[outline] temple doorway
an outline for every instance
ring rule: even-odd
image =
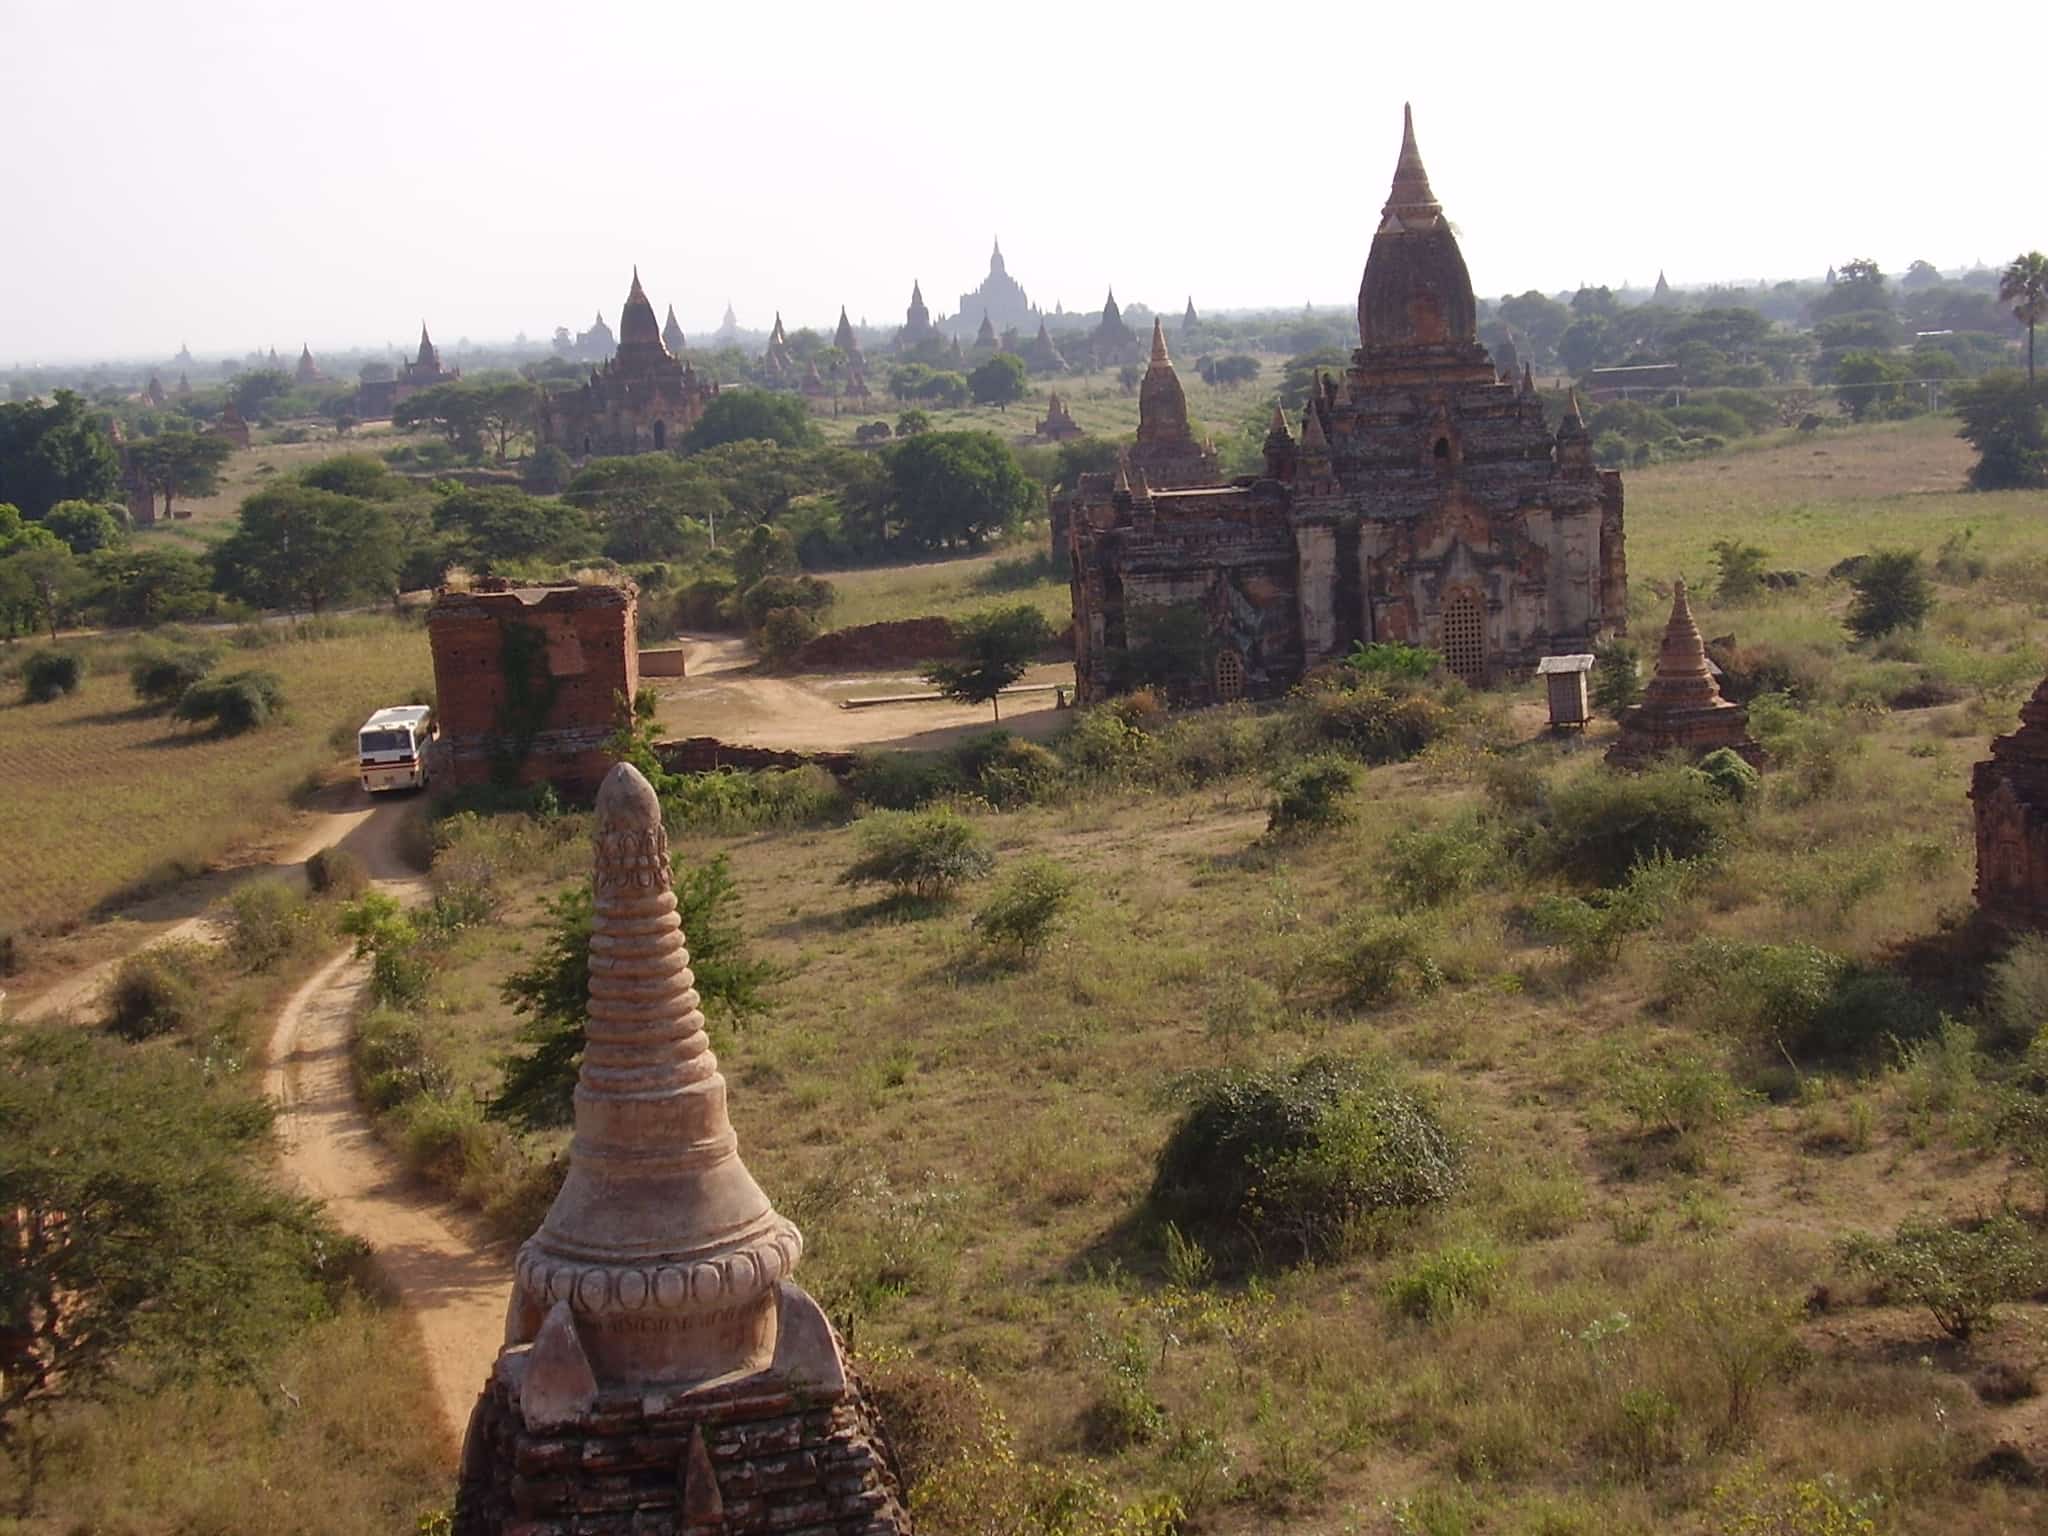
[[[661,420],[656,420],[653,425],[653,438],[656,451],[664,451],[666,447],[666,422]]]
[[[1472,593],[1461,591],[1453,596],[1445,608],[1442,623],[1442,649],[1446,666],[1459,680],[1471,686],[1480,686],[1485,680],[1484,615],[1478,600]]]

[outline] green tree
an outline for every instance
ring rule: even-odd
[[[604,553],[627,562],[667,559],[686,553],[701,535],[714,542],[717,519],[729,510],[725,495],[698,463],[682,461],[667,452],[599,459],[573,476],[561,499],[594,519],[602,536]]]
[[[539,398],[536,386],[528,380],[515,376],[485,378],[474,383],[478,431],[496,441],[495,459],[501,464],[507,460],[510,437],[533,426]]]
[[[10,1440],[27,1418],[63,1399],[92,1399],[117,1381],[140,1388],[203,1376],[248,1380],[283,1338],[331,1311],[346,1285],[351,1246],[326,1227],[313,1203],[281,1192],[265,1169],[271,1110],[219,1082],[183,1053],[128,1048],[73,1028],[12,1033],[0,1046],[0,1205],[10,1216],[6,1264],[0,1264],[0,1444]]]
[[[432,386],[399,402],[392,412],[393,425],[403,428],[425,425],[440,431],[447,442],[458,451],[473,458],[481,457],[485,434],[491,423],[484,387],[471,381],[457,380]]]
[[[367,597],[388,598],[395,589],[401,554],[399,530],[386,505],[289,483],[267,489],[244,502],[237,529],[214,550],[216,591],[263,608],[308,609],[316,615],[332,604]]]
[[[129,543],[98,551],[89,567],[98,592],[97,604],[108,623],[141,626],[205,616],[214,605],[204,558],[192,551],[172,546]]]
[[[1916,550],[1882,549],[1869,554],[1851,581],[1854,594],[1847,621],[1850,630],[1861,639],[1870,640],[1899,629],[1919,627],[1935,604],[1934,592]]]
[[[2027,328],[2028,383],[2031,388],[2036,382],[2035,359],[2035,333],[2037,324],[2048,316],[2048,254],[2035,251],[2021,254],[2000,274],[1998,295],[2001,302],[2011,304],[2013,317]]]
[[[1049,644],[1053,636],[1044,615],[1031,604],[1016,604],[973,614],[955,624],[959,648],[956,659],[929,665],[922,674],[948,697],[967,704],[990,703],[996,720],[1000,719],[999,692],[1017,682],[1036,655]]]
[[[8,604],[10,624],[47,628],[53,640],[89,586],[84,571],[66,544],[38,528],[41,540],[22,540],[10,553],[0,558],[0,600]]]
[[[99,503],[72,500],[57,503],[43,519],[43,526],[67,545],[74,554],[82,556],[111,547],[125,540],[127,533],[125,510]]]
[[[170,517],[175,496],[199,497],[213,494],[218,490],[220,472],[234,449],[229,439],[217,435],[176,430],[136,443],[130,450],[131,460],[153,494],[164,497],[164,517]]]
[[[1869,351],[1851,351],[1841,356],[1834,369],[1835,393],[1843,408],[1858,422],[1879,414],[1898,399],[1902,381],[1909,376],[1904,366],[1888,357]]]
[[[1006,412],[1008,404],[1022,398],[1028,386],[1028,370],[1022,359],[1013,353],[998,352],[976,367],[968,376],[968,384],[973,398],[977,404],[992,404]]]
[[[2012,371],[1993,374],[1955,390],[1952,401],[1963,424],[1958,433],[1976,447],[1980,460],[1971,472],[1971,484],[1977,490],[2034,489],[2048,487],[2048,392]]]
[[[921,409],[911,408],[900,413],[895,428],[896,437],[909,437],[930,430],[932,424],[929,415]]]
[[[885,450],[892,514],[902,540],[917,549],[932,550],[963,545],[977,549],[996,536],[1013,529],[1041,502],[1041,489],[1025,473],[1010,446],[989,432],[926,432]]]
[[[435,502],[432,518],[435,530],[456,536],[458,557],[487,570],[500,564],[535,559],[570,560],[594,552],[596,544],[588,514],[564,501],[534,498],[511,486],[461,488]]]
[[[532,964],[506,978],[501,990],[505,1001],[524,1019],[518,1034],[524,1048],[506,1060],[501,1088],[486,1110],[489,1116],[537,1129],[569,1124],[573,1116],[573,1093],[584,1045],[584,1023],[588,997],[588,965],[593,906],[588,886],[569,887],[546,904],[546,931]],[[697,992],[719,1024],[728,1026],[765,1007],[764,989],[775,976],[775,967],[750,955],[740,920],[739,891],[723,853],[698,866],[674,869],[675,894]],[[655,763],[656,783],[664,776]]]
[[[58,389],[49,403],[33,400],[0,404],[0,503],[12,503],[29,519],[39,519],[61,500],[105,501],[113,496],[119,484],[119,461],[111,440],[88,411],[85,399],[70,390]]]
[[[254,420],[266,413],[271,403],[281,399],[290,393],[293,380],[283,372],[275,369],[262,369],[239,375],[228,388],[228,396],[244,419]]]
[[[1248,354],[1230,354],[1216,360],[1211,370],[1212,382],[1221,387],[1234,388],[1257,378],[1260,370],[1258,360]]]
[[[371,454],[351,453],[333,456],[319,461],[299,471],[297,478],[300,483],[322,491],[367,500],[393,500],[407,491],[408,483],[395,476],[383,461]]]
[[[707,404],[704,414],[682,439],[682,450],[692,454],[727,444],[759,439],[790,449],[813,446],[818,440],[818,431],[803,401],[795,396],[754,389],[737,388],[722,391]]]
[[[1710,546],[1717,559],[1716,601],[1724,603],[1743,603],[1755,599],[1763,589],[1764,563],[1768,554],[1763,548],[1734,539],[1721,539]]]

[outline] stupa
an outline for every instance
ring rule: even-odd
[[[1673,606],[1662,640],[1654,674],[1640,702],[1621,713],[1619,738],[1606,754],[1609,764],[1629,768],[1642,767],[1671,752],[1682,752],[1696,758],[1725,746],[1760,768],[1765,760],[1763,751],[1747,732],[1747,709],[1723,698],[1707,659],[1701,635],[1690,609],[1684,580],[1675,581]]]
[[[900,1536],[911,1529],[891,1451],[819,1305],[788,1279],[803,1249],[798,1229],[778,1213],[741,1161],[678,919],[659,801],[645,778],[627,763],[612,767],[598,794],[589,1005],[566,1182],[539,1230],[518,1251],[504,1343],[465,1434],[453,1528],[457,1536],[633,1536],[656,1531],[749,1536]]]
[[[1974,809],[1977,847],[1976,896],[1981,909],[1993,919],[2020,926],[2048,929],[2048,680],[2044,680],[2020,711],[2021,728],[1991,742],[1992,757],[1973,766],[1970,794]]]

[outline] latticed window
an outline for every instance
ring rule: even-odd
[[[1245,696],[1245,672],[1243,660],[1235,650],[1225,649],[1218,654],[1215,667],[1215,682],[1217,699],[1221,702],[1227,703],[1239,701]]]
[[[1484,616],[1478,600],[1467,591],[1454,596],[1445,609],[1442,627],[1442,648],[1446,666],[1459,680],[1475,686],[1483,682],[1485,670]]]

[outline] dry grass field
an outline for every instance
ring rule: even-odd
[[[128,682],[126,657],[137,639],[111,636],[64,643],[88,657],[91,670],[78,692],[47,704],[26,704],[10,669],[0,701],[0,843],[6,852],[6,878],[0,882],[0,929],[58,927],[74,923],[115,894],[202,869],[229,848],[258,841],[273,828],[294,792],[350,750],[345,737],[371,709],[431,688],[433,674],[421,626],[378,618],[353,618],[214,633],[225,670],[268,668],[284,679],[286,717],[243,736],[217,737],[140,706]],[[24,641],[13,648],[10,664],[35,648]]]
[[[749,1165],[808,1236],[802,1274],[886,1385],[969,1441],[979,1386],[1011,1424],[1029,1479],[956,1449],[919,1489],[927,1532],[1359,1532],[1470,1536],[2032,1533],[2048,1522],[2047,1270],[1960,1341],[1862,1267],[1852,1244],[1912,1218],[1967,1224],[2010,1207],[2039,1251],[2048,1187],[1998,1128],[2038,1088],[2017,1052],[2043,1020],[1996,998],[1970,912],[1968,770],[2043,670],[2042,497],[1966,497],[1946,423],[1912,423],[1779,444],[1628,478],[1638,637],[1654,644],[1669,576],[1695,580],[1703,628],[1776,648],[1803,675],[1804,703],[1758,710],[1778,763],[1721,848],[1611,949],[1570,943],[1541,914],[1587,891],[1513,851],[1530,808],[1611,781],[1597,763],[1612,726],[1563,742],[1542,735],[1532,687],[1487,696],[1419,759],[1366,771],[1347,824],[1279,843],[1265,837],[1268,794],[1241,715],[1184,721],[1134,768],[1005,813],[969,804],[1003,871],[1044,855],[1075,875],[1080,900],[1049,947],[1028,961],[991,951],[971,926],[984,887],[937,906],[878,903],[839,884],[861,833],[836,819],[681,837],[683,862],[729,857],[752,944],[783,972],[761,1017],[712,1019]],[[1313,1263],[1279,1252],[1248,1271],[1168,1233],[1145,1205],[1155,1161],[1198,1073],[1297,1062],[1318,1053],[1377,1066],[1433,1101],[1462,1149],[1462,1178],[1443,1204],[1358,1230]],[[491,884],[502,916],[438,950],[422,1038],[455,1086],[392,1113],[413,1157],[517,1228],[544,1197],[549,1135],[516,1146],[476,1118],[517,1030],[496,986],[539,947],[542,895],[577,878],[583,825],[504,818],[457,832],[443,876]],[[1966,527],[1983,568],[1952,557],[1924,632],[1850,647],[1835,561],[1889,543],[1935,552]],[[1779,965],[1849,969],[1869,990],[1842,1015],[1874,1045],[1853,1061],[1790,1048],[1757,1011],[1780,984],[1745,980]],[[1745,605],[1715,602],[1710,543],[1743,538],[1814,580]],[[1209,737],[1242,755],[1200,788],[1156,765]],[[1069,1524],[1020,1508],[1024,1486],[1063,1489]],[[1935,680],[1951,703],[1889,707],[1899,684]],[[891,573],[888,605],[916,612],[918,577]]]

